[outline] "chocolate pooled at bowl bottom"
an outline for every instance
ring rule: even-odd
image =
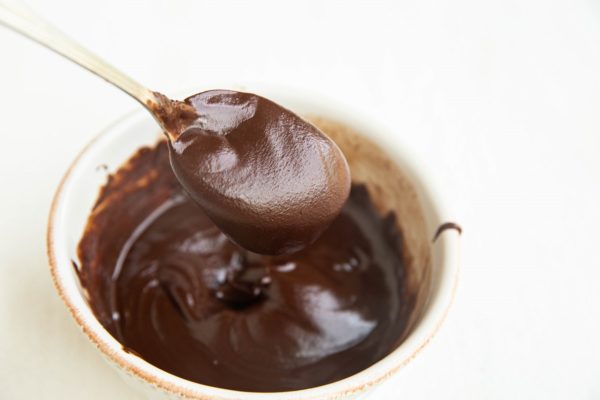
[[[143,148],[111,177],[99,196],[78,249],[82,284],[86,288],[92,308],[101,323],[127,349],[160,368],[188,380],[222,388],[259,392],[274,392],[309,388],[336,381],[361,371],[384,357],[400,344],[409,327],[416,299],[401,235],[393,212],[382,215],[376,210],[365,186],[359,183],[353,184],[351,195],[341,214],[316,243],[301,252],[284,256],[263,256],[247,252],[229,241],[183,191],[170,169],[166,145],[160,142],[155,148]],[[336,125],[321,120],[329,135]]]

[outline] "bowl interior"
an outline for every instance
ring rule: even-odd
[[[313,398],[317,395],[337,394],[378,381],[409,360],[437,328],[450,301],[457,264],[447,260],[455,254],[453,237],[442,237],[432,245],[431,241],[434,231],[441,222],[439,205],[433,203],[431,192],[424,189],[426,181],[410,169],[410,162],[393,140],[369,121],[359,121],[344,109],[331,109],[331,102],[320,104],[310,101],[311,97],[288,97],[285,92],[259,89],[255,90],[301,114],[306,115],[334,139],[348,158],[354,180],[366,183],[376,206],[382,214],[393,211],[396,215],[404,241],[408,266],[408,286],[415,296],[415,306],[404,341],[390,356],[356,376],[320,388],[297,391],[293,398]],[[116,171],[141,146],[154,144],[162,136],[152,118],[141,111],[117,121],[82,152],[65,177],[55,199],[49,227],[49,251],[53,273],[58,290],[80,325],[108,358],[124,369],[171,392],[198,395],[199,398],[239,398],[239,392],[212,388],[184,380],[161,371],[135,356],[123,351],[121,346],[97,321],[88,305],[72,262],[77,262],[77,247],[100,188],[106,181],[108,173]],[[341,122],[349,128],[332,129],[331,120]],[[356,140],[357,132],[373,140]],[[255,398],[253,394],[245,394],[245,398]],[[262,394],[256,398],[267,398]]]
[[[386,215],[391,212],[395,214],[397,228],[401,233],[403,244],[402,250],[406,269],[403,277],[405,280],[406,298],[414,301],[413,309],[406,328],[399,342],[408,334],[421,315],[430,291],[431,275],[431,242],[428,236],[423,208],[416,191],[410,179],[394,161],[393,157],[373,141],[342,122],[316,116],[308,116],[309,120],[332,138],[338,145],[346,157],[350,167],[353,182],[364,183],[367,187],[371,198],[380,215]]]

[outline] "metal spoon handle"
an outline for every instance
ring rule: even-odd
[[[22,3],[8,0],[0,0],[0,23],[37,42],[70,60],[99,76],[131,96],[148,109],[150,104],[157,102],[154,93],[98,57],[71,39],[27,8]]]

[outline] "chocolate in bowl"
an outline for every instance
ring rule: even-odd
[[[106,329],[129,350],[162,369],[189,380],[226,389],[262,392],[296,390],[326,384],[349,376],[375,363],[393,350],[404,336],[416,299],[405,266],[403,244],[393,211],[382,215],[374,209],[366,184],[355,183],[342,213],[313,245],[294,255],[271,257],[247,252],[229,241],[182,189],[170,169],[166,144],[162,142],[153,148],[143,148],[113,175],[100,193],[79,246],[82,285],[86,288],[93,311]],[[365,151],[365,140],[338,124],[316,118],[315,123],[329,135]]]

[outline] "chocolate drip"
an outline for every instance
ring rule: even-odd
[[[456,223],[452,222],[448,222],[441,224],[438,228],[432,240],[434,242],[436,241],[441,234],[442,233],[446,230],[452,229],[456,230],[459,234],[459,235],[462,234],[462,230],[461,226]]]

